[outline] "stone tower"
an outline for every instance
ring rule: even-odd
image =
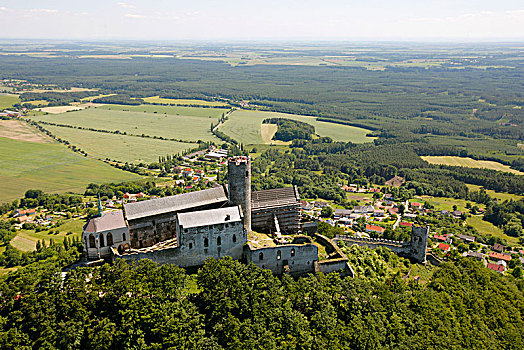
[[[429,232],[429,226],[425,227],[419,227],[413,226],[411,236],[411,257],[415,260],[421,263],[426,263],[426,257],[427,243]]]
[[[231,204],[241,206],[243,212],[245,229],[249,232],[251,231],[251,161],[249,156],[237,156],[228,158],[228,182],[229,186],[228,197]]]

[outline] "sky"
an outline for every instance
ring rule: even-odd
[[[444,41],[493,41],[504,40],[519,41],[524,40],[524,0],[290,0],[133,0],[123,1],[101,0],[0,0],[0,38],[48,39],[131,40],[356,40],[379,41],[385,40]]]

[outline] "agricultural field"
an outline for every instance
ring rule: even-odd
[[[2,111],[5,109],[12,107],[12,105],[20,102],[18,95],[8,94],[0,94],[0,111]]]
[[[108,159],[137,164],[141,162],[149,163],[157,161],[159,156],[172,155],[197,147],[196,143],[188,143],[139,137],[97,132],[49,125],[44,125],[44,128],[48,130],[58,137],[67,140],[72,144],[85,151],[90,155],[103,159],[110,158]]]
[[[20,120],[0,120],[0,137],[4,137],[10,139],[26,141],[41,143],[54,143],[53,139],[42,133],[34,127]]]
[[[35,232],[35,230],[24,230],[18,231],[15,237],[10,242],[14,247],[23,251],[35,251],[37,241],[45,240],[48,246],[51,238],[56,242],[61,243],[65,237],[73,238],[81,236],[83,226],[85,222],[82,218],[75,219],[69,220],[56,228],[51,229],[51,234],[49,230],[45,231]],[[58,230],[58,234],[54,233]],[[72,234],[67,234],[72,231]]]
[[[499,171],[508,172],[519,175],[524,175],[524,173],[516,170],[512,169],[508,166],[494,161],[476,160],[467,157],[449,156],[425,156],[420,157],[431,164],[466,167],[473,168],[482,168],[491,169]]]
[[[23,196],[27,189],[39,189],[49,193],[62,192],[73,192],[82,193],[88,183],[122,182],[142,179],[137,175],[116,169],[102,162],[84,157],[71,151],[59,143],[43,143],[31,142],[0,137],[0,181],[2,189],[0,193],[0,202],[7,202]]]
[[[228,104],[224,102],[214,101],[210,101],[190,99],[178,99],[162,98],[158,96],[151,96],[153,97],[142,98],[145,102],[150,103],[154,103],[180,105],[195,105],[219,107],[228,107]]]
[[[445,210],[452,211],[455,204],[458,211],[469,212],[466,208],[466,204],[468,201],[462,199],[458,199],[441,197],[421,196],[417,196],[414,201],[427,202],[435,206],[436,210]],[[486,207],[482,204],[478,204],[470,202],[472,205],[476,205],[480,208]]]
[[[112,105],[105,105],[100,107],[100,109],[135,112],[172,115],[181,116],[189,116],[207,118],[218,119],[223,113],[227,113],[229,109],[225,108],[213,108],[177,106],[148,105],[140,105],[136,106],[128,105]]]
[[[158,106],[147,105],[137,106],[124,106],[112,105],[52,115],[44,115],[30,116],[32,120],[96,129],[125,132],[132,135],[143,135],[154,136],[185,141],[195,142],[199,140],[221,142],[218,138],[213,135],[210,130],[211,123],[217,123],[217,119],[222,113],[223,109]],[[179,112],[185,114],[175,114]]]
[[[288,118],[308,123],[314,126],[317,134],[321,136],[328,136],[337,141],[350,141],[356,143],[360,143],[371,142],[375,138],[367,137],[369,130],[345,125],[319,121],[314,117],[272,112],[237,110],[232,113],[229,118],[220,128],[221,131],[243,144],[265,144],[272,143],[270,136],[274,135],[275,129],[272,135],[264,128],[264,135],[262,132],[262,120],[269,118]]]

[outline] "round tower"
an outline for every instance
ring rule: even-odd
[[[251,230],[251,170],[250,157],[246,156],[237,156],[228,158],[228,183],[229,187],[228,194],[228,198],[231,204],[241,206],[244,217],[244,224],[245,228],[249,233]]]

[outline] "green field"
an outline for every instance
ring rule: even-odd
[[[459,211],[467,212],[466,205],[468,201],[461,199],[457,199],[441,197],[419,196],[421,197],[415,197],[414,201],[423,202],[427,202],[435,206],[439,210],[445,210],[452,211],[455,204]],[[473,205],[477,205],[480,209],[486,207],[482,204],[477,204],[470,202]]]
[[[155,136],[186,141],[195,141],[199,140],[221,142],[210,131],[211,122],[217,124],[217,118],[223,113],[223,109],[205,108],[178,107],[143,105],[139,106],[122,106],[112,105],[96,108],[89,108],[84,110],[55,114],[33,116],[29,117],[36,121],[44,121],[61,124],[77,126],[88,128],[125,132],[129,134]],[[176,111],[185,114],[177,115]]]
[[[150,103],[174,104],[177,105],[190,105],[213,106],[222,106],[227,108],[228,104],[224,102],[212,101],[199,100],[191,99],[178,99],[162,98],[158,96],[151,96],[153,97],[142,98],[145,102]]]
[[[263,137],[261,130],[262,120],[269,118],[288,118],[308,123],[314,126],[317,134],[321,136],[328,136],[337,141],[350,141],[356,143],[361,143],[370,142],[374,139],[366,136],[370,131],[361,128],[333,123],[317,121],[315,117],[297,115],[273,112],[240,110],[232,113],[229,118],[220,128],[221,131],[243,144],[261,144],[268,143],[267,136]]]
[[[78,218],[78,219],[69,220],[57,228],[51,229],[53,233],[49,235],[49,230],[45,231],[36,232],[33,230],[20,230],[17,234],[11,241],[11,243],[14,247],[23,251],[32,251],[36,249],[36,242],[45,239],[47,246],[52,238],[57,243],[62,243],[65,236],[71,238],[81,236],[82,232],[82,228],[85,223],[83,219]],[[56,230],[60,230],[58,234],[54,234]],[[67,235],[68,232],[73,232],[73,234]]]
[[[520,175],[524,175],[524,173],[510,168],[509,166],[493,161],[475,160],[471,158],[466,157],[450,156],[424,156],[420,157],[431,164],[435,164],[453,166],[457,166],[473,168],[485,168],[499,171],[508,172]]]
[[[7,202],[23,196],[27,189],[39,189],[49,193],[60,192],[84,192],[86,184],[93,183],[120,182],[140,179],[140,176],[116,169],[102,162],[87,158],[72,152],[61,144],[52,143],[46,144],[9,139],[0,137],[0,182],[1,186],[0,197],[0,202]]]
[[[489,222],[482,220],[482,216],[472,216],[467,219],[467,223],[474,227],[479,233],[484,234],[490,234],[496,237],[502,238],[507,241],[511,244],[518,244],[518,238],[509,236],[504,234],[503,230]]]
[[[501,201],[512,200],[518,200],[524,198],[524,196],[520,196],[515,194],[505,193],[496,192],[492,190],[486,190],[486,193],[492,197],[497,199]],[[467,187],[472,191],[478,191],[483,187],[479,186],[470,184],[466,184]]]
[[[103,159],[107,158],[123,162],[136,163],[144,162],[149,163],[158,161],[158,156],[173,155],[196,147],[198,144],[138,137],[116,134],[104,133],[58,126],[44,125],[44,127],[58,137],[67,140],[72,144],[87,152],[90,155]]]
[[[0,111],[2,111],[5,109],[12,107],[12,105],[20,102],[20,100],[18,96],[17,95],[7,94],[0,94]]]

